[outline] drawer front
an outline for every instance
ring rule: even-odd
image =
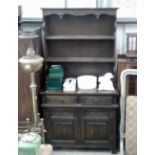
[[[100,104],[100,105],[104,104],[108,104],[108,105],[113,103],[113,97],[111,96],[79,96],[79,102],[82,104],[91,104],[89,105],[94,104]]]
[[[50,104],[75,104],[77,101],[77,97],[75,96],[67,96],[69,95],[65,96],[67,95],[61,96],[63,95],[59,96],[60,95],[55,96],[47,95],[47,97],[46,95],[44,99],[45,101],[43,102]]]

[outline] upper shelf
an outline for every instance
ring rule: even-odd
[[[74,63],[79,62],[89,62],[87,63],[91,62],[89,63],[93,62],[92,63],[98,62],[96,63],[114,63],[115,61],[116,60],[112,57],[108,58],[99,58],[95,57],[97,58],[91,57],[93,58],[89,57],[65,57],[67,58],[63,57],[53,57],[51,58],[50,56],[48,59],[47,57],[47,62],[76,62]]]
[[[50,40],[114,40],[115,38],[115,36],[113,35],[47,35],[45,38],[45,39]]]

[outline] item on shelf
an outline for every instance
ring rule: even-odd
[[[48,78],[53,79],[62,78],[64,76],[63,73],[50,73],[48,76]]]
[[[63,91],[76,91],[76,78],[66,78],[64,83],[63,86]]]
[[[98,83],[99,81],[99,85],[98,89],[99,91],[102,90],[114,90],[114,85],[113,87],[112,78],[115,77],[111,74],[113,73],[107,73],[103,76],[99,76]]]
[[[50,73],[63,73],[63,67],[60,65],[51,65],[51,68],[49,70]]]
[[[39,134],[32,132],[28,132],[30,133],[23,134],[20,138],[18,144],[18,149],[19,155],[36,155],[40,152],[39,151],[41,144],[41,138]]]
[[[97,77],[92,75],[82,75],[77,78],[78,88],[81,89],[87,89],[85,90],[94,89],[97,87]]]
[[[46,83],[47,90],[61,90],[62,82],[61,81],[57,82],[52,82],[52,80],[47,80]]]
[[[46,82],[46,86],[47,90],[61,90],[62,86],[63,79],[64,75],[63,68],[61,65],[52,65],[50,69],[49,67],[49,73],[48,75],[45,84]]]

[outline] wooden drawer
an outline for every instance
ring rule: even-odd
[[[89,105],[94,104],[112,104],[113,100],[113,97],[111,96],[97,96],[93,95],[95,96],[79,96],[79,100],[78,98],[79,102],[79,103],[84,104],[91,104]]]
[[[68,96],[70,95],[65,96],[67,95],[62,96],[64,95],[59,96],[61,95],[56,95],[52,96],[50,95],[46,95],[44,98],[44,102],[43,100],[44,103],[53,104],[75,104],[77,101],[77,96],[70,96],[72,95]]]

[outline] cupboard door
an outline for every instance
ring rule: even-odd
[[[110,114],[108,111],[103,110],[91,109],[92,110],[87,110],[83,111],[83,115],[85,115],[81,118],[82,126],[81,130],[83,141],[83,143],[88,146],[109,148],[110,144],[110,137],[111,133]]]
[[[62,146],[67,146],[74,145],[76,142],[77,137],[76,132],[77,128],[78,130],[77,123],[77,119],[74,115],[74,113],[73,109],[62,109],[56,108],[49,111],[44,112],[45,118],[45,126],[48,132],[46,136],[47,142],[52,144],[57,147]]]

